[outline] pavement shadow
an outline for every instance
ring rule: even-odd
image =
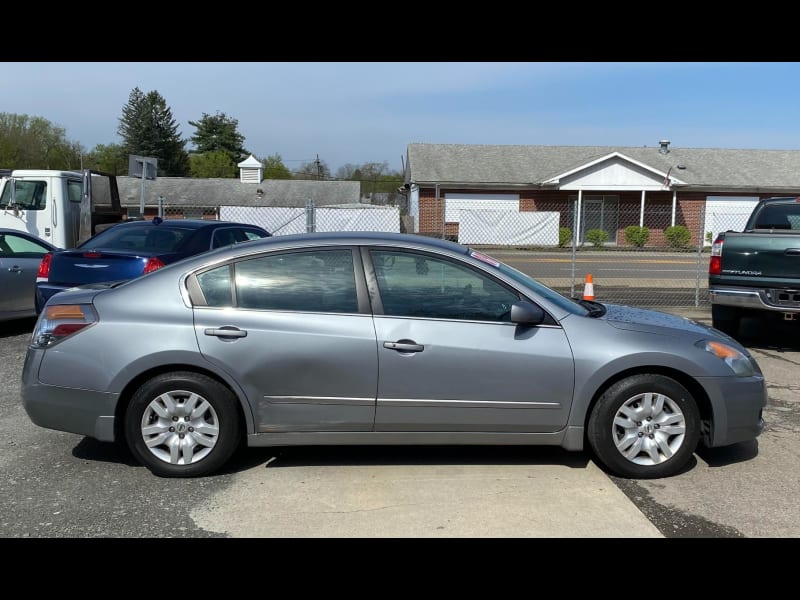
[[[707,463],[709,467],[723,467],[732,464],[744,462],[751,460],[757,457],[759,449],[758,440],[751,440],[728,446],[713,448],[709,448],[703,447],[698,449],[697,454]]]
[[[132,454],[127,446],[124,442],[101,442],[89,437],[85,437],[72,449],[72,455],[77,458],[99,462],[122,464],[129,466],[141,466]]]
[[[768,315],[763,318],[743,318],[741,322],[737,340],[748,348],[778,351],[800,351],[800,321],[784,321],[773,315]]]
[[[222,468],[212,475],[226,475],[248,470],[261,465],[267,468],[322,466],[428,465],[561,465],[573,468],[586,468],[590,457],[585,453],[567,451],[558,447],[542,446],[327,446],[249,447],[242,445]],[[123,442],[101,442],[85,436],[72,450],[73,456],[80,459],[138,467],[142,466]]]
[[[30,334],[32,333],[36,323],[36,317],[29,317],[31,318],[14,319],[6,321],[0,321],[0,339],[7,337],[17,336],[23,334]]]
[[[469,465],[562,465],[571,468],[586,468],[590,459],[586,453],[567,451],[559,447],[543,446],[376,446],[308,446],[240,448],[220,473],[233,473],[251,469],[263,464],[265,468],[305,467],[312,466],[352,466],[427,465],[432,466]]]

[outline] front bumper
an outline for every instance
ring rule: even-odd
[[[24,409],[33,423],[41,427],[89,436],[101,441],[114,441],[114,417],[119,394],[82,389],[62,387],[43,384],[38,381],[38,373],[44,351],[29,348],[23,367],[21,394]]]
[[[710,447],[724,446],[755,439],[764,429],[763,410],[767,403],[768,395],[765,381],[762,375],[744,378],[731,377],[700,378],[700,382],[704,387],[709,395],[713,413],[713,426],[708,436],[707,443]]]

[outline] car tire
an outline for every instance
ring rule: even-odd
[[[241,422],[234,395],[228,388],[208,376],[191,372],[175,372],[155,376],[140,386],[131,399],[124,422],[126,440],[134,456],[155,474],[164,477],[195,477],[207,475],[219,469],[231,456],[239,444],[241,437]]]
[[[739,334],[741,319],[741,313],[737,308],[719,305],[712,305],[712,326],[722,332],[734,338]]]
[[[590,446],[603,466],[616,475],[627,478],[659,478],[671,476],[681,471],[689,462],[697,446],[700,435],[700,416],[696,401],[685,387],[671,377],[655,374],[639,374],[618,381],[605,391],[594,406],[588,422],[587,435]]]

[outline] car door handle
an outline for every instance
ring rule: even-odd
[[[789,248],[785,250],[785,254],[788,255],[797,256],[795,255],[800,255],[800,248]]]
[[[213,336],[225,338],[242,338],[247,336],[247,331],[232,327],[224,327],[220,328],[206,328],[203,333],[208,336]]]
[[[421,352],[424,350],[424,346],[416,343],[411,340],[400,340],[396,342],[389,342],[387,341],[382,344],[384,348],[395,350],[399,352]]]
[[[12,272],[17,273],[22,272],[22,270],[18,265],[14,265],[8,268],[8,272]]]

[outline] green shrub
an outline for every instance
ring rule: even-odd
[[[560,227],[559,232],[558,247],[564,247],[570,244],[572,237],[572,233],[571,229],[564,227]]]
[[[605,230],[601,229],[591,229],[586,232],[586,240],[590,242],[593,246],[598,247],[602,247],[604,243],[608,241],[609,235]]]
[[[664,236],[669,246],[673,248],[684,248],[688,246],[691,238],[691,233],[687,226],[680,225],[670,226],[664,230]]]
[[[648,228],[644,227],[631,225],[631,226],[626,227],[624,233],[626,241],[630,244],[636,247],[643,247],[649,239],[650,232]]]
[[[713,237],[713,232],[711,231],[707,231],[705,235],[705,240],[710,244],[712,244],[714,240],[713,241],[712,235]]]

